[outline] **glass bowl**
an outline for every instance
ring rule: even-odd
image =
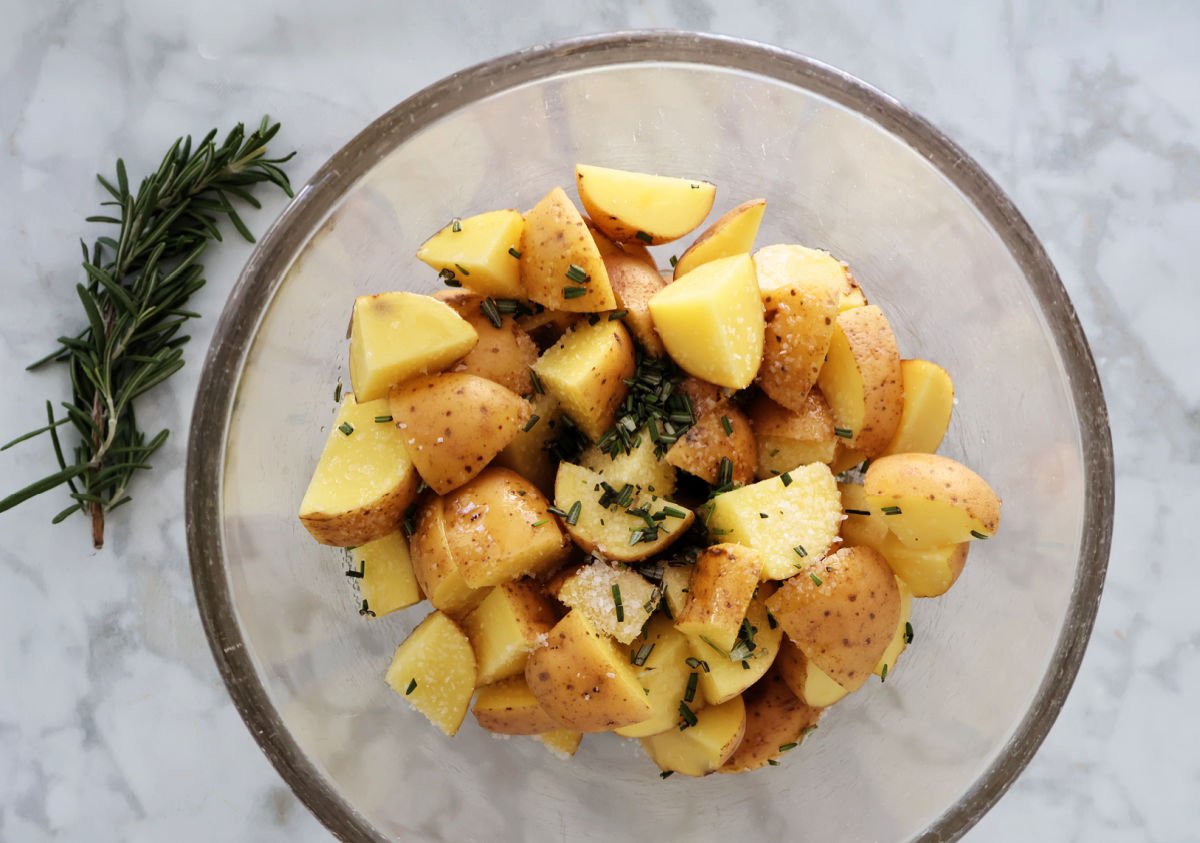
[[[1093,624],[1108,556],[1113,495],[1111,444],[1101,390],[1086,341],[1055,270],[1029,227],[1002,192],[961,149],[899,103],[837,70],[779,49],[708,35],[655,32],[590,37],[527,50],[470,68],[417,93],[375,121],[319,170],[256,248],[220,319],[198,391],[188,457],[188,538],[198,602],[215,657],[236,705],[262,748],[303,801],[338,836],[347,840],[472,840],[785,839],[881,841],[958,838],[1005,791],[1042,741],[1069,690]],[[829,249],[849,262],[868,293],[892,318],[903,354],[939,360],[954,375],[959,400],[944,451],[981,471],[1005,499],[1003,527],[996,541],[975,544],[964,577],[947,596],[914,608],[915,642],[886,684],[873,683],[831,710],[816,733],[778,766],[743,775],[661,779],[635,743],[591,735],[573,761],[561,761],[532,739],[496,740],[468,721],[456,739],[447,739],[406,706],[382,681],[394,648],[424,611],[361,619],[342,553],[312,543],[295,514],[334,412],[334,384],[346,380],[346,328],[353,296],[388,289],[434,290],[439,282],[413,255],[420,242],[452,217],[498,207],[528,208],[553,185],[570,186],[576,161],[700,177],[719,185],[717,213],[749,197],[767,197],[769,205],[758,243],[796,241]]]

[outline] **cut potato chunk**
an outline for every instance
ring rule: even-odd
[[[579,460],[581,465],[601,475],[606,481],[619,490],[627,483],[660,497],[668,496],[674,493],[676,486],[675,468],[656,454],[656,447],[647,431],[643,429],[634,434],[634,441],[641,440],[627,453],[620,449],[614,458],[596,446],[590,446],[581,453]]]
[[[428,296],[405,292],[392,292],[356,298],[353,312],[350,341],[350,377],[354,393],[362,403],[385,397],[391,387],[415,376],[442,371],[472,349],[478,338],[473,328],[447,305]]]
[[[551,346],[560,339],[563,334],[583,318],[582,314],[545,309],[543,308],[532,314],[521,314],[516,317],[517,325],[532,338],[539,349],[544,350]]]
[[[767,313],[762,365],[758,374],[758,382],[763,391],[780,405],[797,412],[803,412],[808,393],[816,383],[830,348],[838,312],[838,297],[836,292],[818,283],[797,284],[775,290],[778,302]]]
[[[789,639],[802,649],[806,656],[840,685],[850,691],[858,689],[870,675],[889,644],[900,616],[900,598],[896,580],[885,560],[878,552],[866,547],[849,547],[841,550],[807,566],[806,570],[784,583],[766,604]]]
[[[620,321],[601,320],[595,324],[579,323],[542,355],[534,366],[534,370],[547,391],[557,400],[561,408],[592,441],[596,441],[613,425],[618,410],[628,391],[625,381],[633,376],[635,369],[635,355],[633,341]]]
[[[793,469],[777,477],[765,480],[713,497],[707,523],[710,532],[721,539],[754,548],[763,555],[763,579],[784,579],[793,575],[809,561],[821,558],[832,545],[843,517],[837,485],[828,467],[822,464],[811,464]]]
[[[578,568],[550,587],[555,597],[570,609],[580,612],[592,628],[625,644],[632,642],[639,634],[657,605],[661,594],[652,584],[632,570],[616,567],[600,559]]]
[[[821,715],[820,709],[807,705],[795,696],[777,670],[771,670],[762,680],[747,690],[743,696],[746,712],[746,727],[744,736],[737,749],[718,771],[724,773],[739,773],[760,768],[783,755],[796,749],[809,731],[815,727]]]
[[[584,220],[566,193],[557,186],[526,214],[520,249],[520,271],[526,297],[552,310],[572,312],[596,312],[614,309],[615,301],[600,252]]]
[[[423,244],[417,254],[417,258],[442,273],[451,273],[463,286],[488,296],[518,298],[525,296],[520,277],[520,264],[512,253],[520,248],[524,219],[519,211],[507,209],[487,212],[453,221]]]
[[[899,354],[892,330],[882,311],[877,306],[870,305],[845,311],[838,316],[826,361],[817,381],[832,410],[838,434],[848,447],[871,456],[878,454],[891,440],[898,425],[903,404]]]
[[[459,565],[452,552],[446,532],[444,498],[433,496],[418,511],[414,533],[410,542],[410,548],[414,573],[422,590],[434,607],[456,618],[464,616],[478,605],[486,596],[488,590],[469,587],[464,579]]]
[[[757,461],[755,437],[750,423],[744,414],[728,401],[724,401],[697,417],[697,421],[669,448],[664,457],[668,464],[702,479],[710,485],[720,485],[723,465],[728,460],[729,481],[741,486],[753,480]]]
[[[841,526],[840,535],[847,546],[866,546],[881,552],[889,531],[883,515],[868,502],[864,487],[858,484],[839,483],[838,487],[846,517]]]
[[[757,451],[756,476],[760,479],[777,476],[794,467],[811,463],[829,463],[834,459],[836,444],[832,415],[820,391],[813,389],[806,397],[802,408],[796,412],[783,407],[764,395],[758,397],[746,409],[754,432]]]
[[[873,671],[878,676],[886,682],[887,677],[893,674],[896,666],[896,661],[906,648],[908,641],[908,634],[911,629],[911,617],[913,593],[909,587],[897,577],[897,585],[900,597],[900,616],[895,633]]]
[[[375,617],[379,617],[419,603],[424,597],[413,570],[408,543],[402,531],[398,530],[386,536],[356,547],[352,553],[353,564],[360,574],[359,583],[361,596]]]
[[[954,585],[963,571],[970,547],[970,542],[948,545],[923,547],[911,547],[889,532],[876,549],[882,554],[898,578],[908,585],[915,597],[936,597],[942,595]]]
[[[705,549],[698,555],[688,587],[687,600],[683,611],[676,616],[675,625],[681,633],[702,637],[724,650],[733,650],[752,598],[758,586],[762,567],[762,559],[758,551],[736,544],[718,544]]]
[[[646,698],[653,712],[650,718],[640,723],[614,730],[621,736],[635,738],[645,737],[678,728],[680,720],[679,701],[686,701],[694,712],[703,708],[704,701],[696,686],[692,685],[692,700],[687,700],[689,678],[694,671],[687,663],[690,652],[687,638],[673,627],[669,619],[659,614],[651,618],[645,634],[634,641],[630,650],[635,672],[642,686],[647,692]]]
[[[953,408],[954,392],[952,380],[946,370],[934,363],[923,360],[903,360],[900,365],[903,390],[903,403],[900,421],[892,439],[882,451],[882,455],[906,453],[935,453],[940,445],[949,425]]]
[[[702,662],[699,683],[706,701],[714,706],[737,696],[756,682],[766,673],[778,654],[783,637],[783,631],[778,624],[772,625],[764,601],[772,585],[762,584],[759,597],[752,600],[745,618],[753,632],[753,650],[740,638],[732,651],[726,651],[697,635],[687,636],[692,656]]]
[[[641,261],[657,272],[657,263],[643,241],[638,240],[621,242],[614,241],[597,228],[593,222],[585,216],[584,220],[603,259],[615,254],[628,255]]]
[[[745,388],[752,383],[762,360],[765,326],[762,303],[755,278],[753,262],[748,255],[738,255],[704,264],[661,290],[651,299],[649,307],[656,328],[671,358],[686,372],[710,383],[735,389]]]
[[[489,467],[472,481],[443,498],[447,539],[465,583],[473,588],[498,585],[526,575],[538,576],[552,571],[565,561],[569,553],[570,544],[558,523],[548,512],[549,502],[530,482],[508,469]]]
[[[563,512],[577,511],[574,519],[565,519],[567,531],[576,544],[586,552],[593,552],[613,561],[632,562],[648,558],[664,550],[687,531],[695,518],[691,510],[644,490],[628,489],[607,482],[603,476],[580,466],[564,462],[559,465],[555,489],[555,506]]]
[[[670,617],[678,617],[683,611],[687,601],[690,579],[695,565],[684,565],[668,564],[663,569],[663,576],[661,585],[663,593],[662,598]]]
[[[846,438],[837,437],[834,459],[830,464],[831,471],[837,475],[863,465],[869,457],[865,452],[852,449],[845,444]]]
[[[581,202],[594,224],[609,237],[618,241],[639,241],[655,245],[665,243],[682,237],[700,225],[711,210],[717,187],[705,181],[660,176],[580,164],[576,168],[576,183]]]
[[[701,234],[676,262],[673,275],[676,280],[698,266],[719,259],[751,252],[768,202],[764,199],[754,199],[743,203],[728,211]]]
[[[387,400],[358,402],[353,395],[346,396],[333,423],[320,458],[299,508],[299,518],[311,535],[322,544],[346,547],[363,544],[383,537],[397,529],[407,507],[414,501],[420,480],[400,436],[391,424],[375,422],[376,418],[385,418],[389,412]]]
[[[479,338],[475,346],[462,358],[449,367],[447,371],[471,374],[488,379],[520,395],[532,393],[530,369],[539,356],[537,346],[529,336],[513,319],[501,317],[501,326],[497,327],[481,309],[489,299],[481,295],[460,290],[438,292],[435,297],[444,302],[472,326]]]
[[[544,711],[529,688],[523,674],[480,687],[472,710],[481,728],[494,733],[513,735],[536,735],[557,729],[557,722]]]
[[[548,446],[558,433],[562,415],[557,402],[552,396],[544,393],[534,393],[530,399],[531,415],[525,425],[509,444],[494,458],[492,465],[513,470],[533,483],[543,494],[552,495],[556,471],[556,461]]]
[[[475,375],[448,373],[413,379],[390,391],[389,408],[409,457],[425,482],[439,494],[445,494],[471,480],[520,432],[530,417],[530,405],[519,396],[498,384]]]
[[[628,653],[617,649],[612,640],[592,627],[579,610],[571,610],[550,632],[546,646],[537,648],[530,654],[525,673],[527,683],[544,710],[564,728],[582,732],[608,731],[644,721],[653,714],[641,685],[629,662]]]
[[[472,649],[466,635],[454,621],[439,611],[434,611],[421,622],[397,649],[385,679],[393,690],[449,737],[455,735],[464,719],[475,688],[476,668]]]
[[[579,732],[563,729],[553,729],[536,736],[552,753],[561,758],[566,759],[574,756],[582,742],[583,735]]]
[[[779,301],[779,291],[798,285],[807,287],[816,286],[827,288],[839,296],[852,293],[858,287],[851,278],[847,266],[827,252],[794,244],[775,244],[760,248],[753,255],[757,280],[766,308],[772,311]]]
[[[802,650],[792,641],[786,639],[781,648],[776,664],[780,674],[795,696],[807,705],[816,708],[823,708],[833,705],[850,693],[805,656]]]
[[[627,312],[623,320],[647,354],[660,358],[665,352],[662,341],[653,323],[649,308],[649,300],[667,284],[656,268],[642,259],[625,253],[617,253],[604,258],[605,263],[618,308]]]
[[[921,547],[954,544],[991,537],[999,527],[1001,501],[986,481],[973,471],[955,460],[932,454],[909,453],[883,457],[871,463],[864,478],[866,495],[873,508],[883,511],[888,528],[908,546]]]
[[[722,704],[705,708],[694,715],[696,723],[685,729],[674,729],[642,739],[642,746],[648,756],[663,770],[695,777],[707,775],[719,769],[733,754],[742,740],[746,727],[746,711],[741,697],[737,696]]]
[[[496,586],[471,613],[465,617],[462,624],[471,642],[476,657],[479,685],[486,685],[514,676],[523,675],[529,652],[547,634],[557,621],[553,607],[543,589],[537,584],[527,579]]]

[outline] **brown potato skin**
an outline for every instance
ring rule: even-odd
[[[792,287],[774,292],[778,299],[774,308],[767,311],[763,356],[757,379],[764,392],[779,404],[796,412],[803,412],[806,397],[816,382],[830,344],[838,314],[838,296],[831,290],[815,285]]]
[[[487,589],[470,589],[463,580],[446,535],[443,499],[437,496],[430,496],[421,506],[417,513],[415,530],[409,542],[410,553],[414,574],[421,589],[433,606],[455,619],[462,618],[477,606],[487,594]]]
[[[757,465],[757,447],[752,427],[746,416],[729,401],[718,402],[702,415],[698,415],[696,423],[676,442],[670,447],[664,457],[667,462],[679,469],[699,477],[711,485],[716,483],[722,459],[729,458],[733,465],[732,480],[740,486],[753,481]],[[733,433],[726,434],[721,417],[729,418]]]
[[[464,290],[451,290],[437,292],[434,297],[446,303],[474,328],[480,339],[473,349],[449,367],[447,371],[478,375],[501,385],[519,395],[530,394],[533,390],[529,370],[538,357],[537,346],[527,333],[510,317],[502,317],[502,327],[497,328],[480,309],[487,297]]]
[[[327,515],[315,513],[299,517],[301,522],[315,540],[322,544],[339,547],[352,547],[362,545],[383,537],[395,531],[402,521],[406,510],[416,498],[419,479],[415,471],[404,483],[370,505],[352,511]]]
[[[614,240],[610,238],[596,227],[594,222],[588,217],[584,216],[584,221],[594,239],[602,258],[615,254],[622,254],[631,256],[644,263],[657,272],[657,264],[645,244],[637,240],[620,242]]]
[[[683,612],[676,617],[676,627],[683,633],[696,632],[704,634],[718,646],[727,650],[733,647],[738,632],[759,583],[762,567],[761,556],[756,550],[736,544],[726,543],[705,548],[698,557],[689,582],[687,600]]]
[[[562,188],[556,187],[525,215],[525,226],[522,234],[520,266],[522,283],[530,299],[552,310],[572,312],[596,312],[613,309],[615,302],[599,249],[580,213]],[[580,267],[589,278],[584,296],[565,298],[563,291],[567,284],[566,273],[572,264]]]
[[[648,353],[654,356],[662,356],[667,352],[653,323],[648,304],[652,296],[666,285],[657,270],[639,257],[621,252],[615,252],[605,257],[604,261],[618,308],[628,310],[623,320],[633,335]]]
[[[837,322],[849,342],[863,378],[866,405],[863,426],[849,443],[855,450],[874,457],[892,441],[899,423],[903,407],[903,392],[900,356],[895,336],[883,311],[878,306],[868,305],[843,312],[837,317]]]
[[[758,198],[746,201],[730,209],[705,229],[679,257],[674,269],[671,274],[672,280],[676,280],[684,274],[679,271],[681,266],[685,266],[685,258],[698,247],[722,231],[725,227],[752,208],[760,205],[764,206],[767,204],[765,199]]]
[[[757,769],[767,765],[769,761],[785,754],[778,747],[792,743],[802,743],[807,729],[816,725],[822,713],[822,709],[810,707],[796,697],[783,679],[777,667],[773,667],[762,679],[743,693],[743,699],[746,709],[746,728],[742,739],[734,753],[717,771],[723,773],[737,773]],[[797,752],[798,747],[787,751]]]
[[[917,497],[927,497],[931,495],[965,509],[971,517],[983,523],[990,534],[994,534],[1000,526],[1001,500],[985,479],[966,466],[950,458],[939,455],[912,453],[886,456],[872,462],[863,481],[867,495],[903,495]]]
[[[866,682],[892,638],[900,617],[900,593],[890,567],[882,555],[867,547],[845,548],[814,563],[786,581],[768,601],[768,607],[786,634],[820,668],[848,691],[854,691]],[[822,581],[819,586],[811,576],[815,574]]]
[[[543,710],[530,693],[527,699],[522,691],[528,693],[524,677],[516,676],[505,679],[479,690],[473,709],[476,718],[481,728],[497,734],[522,735],[534,735],[559,729],[558,723]],[[493,707],[487,704],[487,688],[513,693],[517,705]]]

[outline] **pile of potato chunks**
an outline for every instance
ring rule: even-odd
[[[825,252],[787,243],[753,249],[766,201],[747,201],[722,216],[662,273],[646,247],[671,242],[698,228],[712,209],[716,187],[705,182],[579,165],[575,177],[585,217],[563,189],[555,188],[526,213],[506,209],[455,220],[423,245],[417,256],[437,270],[449,289],[431,296],[397,291],[358,298],[349,345],[352,393],[344,398],[299,514],[317,542],[351,548],[365,615],[378,616],[428,600],[435,608],[397,649],[386,679],[397,693],[448,735],[455,735],[471,706],[480,726],[495,733],[537,736],[559,753],[574,754],[584,733],[608,731],[638,740],[665,775],[747,771],[770,764],[800,743],[828,707],[876,675],[885,680],[912,637],[911,598],[942,595],[961,575],[970,541],[990,538],[999,526],[1000,501],[982,477],[936,452],[950,422],[954,390],[949,375],[933,362],[901,359],[891,327],[841,262]]]

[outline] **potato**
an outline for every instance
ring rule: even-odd
[[[902,360],[900,366],[903,391],[903,402],[900,420],[892,439],[882,451],[882,455],[906,453],[936,453],[948,428],[953,408],[954,396],[953,382],[946,370],[934,363],[923,360]]]
[[[772,584],[762,584],[759,597],[752,600],[745,619],[754,632],[752,649],[740,639],[733,651],[726,651],[696,635],[687,636],[692,656],[702,662],[699,683],[705,699],[710,705],[717,705],[739,695],[763,676],[776,658],[782,641],[783,631],[776,622],[773,626],[764,602]],[[731,654],[740,658],[730,658]]]
[[[613,730],[621,736],[635,738],[645,737],[677,728],[680,722],[680,701],[685,700],[692,670],[687,663],[690,652],[687,638],[673,627],[670,620],[663,615],[657,614],[650,619],[645,635],[638,638],[631,644],[631,662],[644,653],[644,663],[633,668],[641,685],[648,692],[646,698],[653,712],[650,718],[640,723]],[[692,686],[692,699],[688,704],[694,712],[703,708],[704,701],[696,686]]]
[[[869,305],[842,312],[838,317],[826,360],[817,381],[833,413],[836,433],[845,440],[846,445],[869,456],[877,455],[891,440],[898,425],[903,404],[899,356],[894,335],[882,311],[877,306]]]
[[[492,465],[511,469],[527,479],[546,495],[552,495],[557,463],[547,445],[557,436],[562,414],[555,399],[546,393],[534,393],[530,399],[531,415],[525,425],[509,444],[493,459]]]
[[[346,396],[332,425],[322,453],[299,508],[298,517],[310,534],[322,544],[346,547],[364,544],[384,537],[397,529],[407,508],[416,498],[419,478],[401,437],[393,426],[385,422],[389,412],[387,400],[359,402],[352,395]]]
[[[866,453],[847,447],[845,438],[837,437],[834,459],[830,464],[831,471],[837,475],[860,466],[869,458]]]
[[[763,555],[763,579],[784,579],[794,574],[809,561],[821,558],[833,543],[843,516],[836,482],[826,465],[816,463],[793,469],[781,475],[715,496],[711,501],[707,524],[710,533],[723,541],[731,541],[756,549]]]
[[[900,615],[900,597],[895,578],[885,559],[877,552],[867,547],[849,547],[807,565],[804,571],[787,581],[767,602],[768,608],[789,638],[803,650],[805,655],[840,685],[851,692],[865,682],[889,644]]]
[[[897,585],[900,597],[900,615],[895,632],[887,647],[872,671],[884,681],[894,673],[897,659],[906,648],[908,641],[908,634],[911,629],[911,617],[913,593],[903,581],[897,578]]]
[[[656,268],[638,257],[623,253],[616,253],[603,258],[618,308],[627,312],[623,319],[628,328],[647,353],[660,358],[665,354],[665,349],[653,322],[649,307],[649,300],[666,285]]]
[[[677,279],[698,266],[710,261],[751,252],[767,203],[765,199],[753,199],[745,202],[731,209],[705,230],[679,258],[675,264],[673,276]]]
[[[521,282],[519,261],[514,254],[520,247],[524,221],[519,211],[508,209],[487,212],[453,221],[423,244],[417,254],[417,258],[442,273],[451,273],[463,286],[487,296],[517,298],[525,296]]]
[[[924,547],[911,547],[889,532],[876,549],[882,554],[897,577],[909,586],[916,597],[935,597],[945,593],[953,586],[963,571],[970,546],[969,542],[948,545]]]
[[[473,348],[478,338],[473,328],[447,305],[428,296],[405,292],[392,292],[362,297],[355,300],[351,326],[349,365],[352,388],[359,401],[364,403],[387,396],[390,387],[416,376],[442,371]]]
[[[498,585],[526,575],[538,576],[552,571],[568,558],[570,544],[558,523],[548,511],[549,501],[528,481],[508,469],[489,467],[470,482],[444,497],[445,528],[449,546],[467,585],[474,588]]]
[[[748,406],[747,411],[756,442],[756,478],[762,479],[779,475],[794,467],[816,462],[829,463],[834,459],[836,440],[833,430],[832,414],[819,390],[813,389],[806,396],[803,407],[797,411],[788,410],[761,394]]]
[[[578,610],[571,610],[550,632],[546,646],[537,648],[530,654],[525,673],[526,681],[542,708],[564,728],[582,732],[607,731],[641,722],[649,718],[653,713],[641,685],[630,664],[627,652],[619,651],[611,639],[595,630]]]
[[[852,295],[858,287],[851,277],[847,266],[827,252],[794,244],[775,244],[760,248],[753,255],[757,280],[766,308],[771,311],[779,301],[778,291],[797,285],[819,285],[833,291],[840,296]]]
[[[1001,501],[985,480],[964,465],[946,457],[930,454],[909,453],[883,457],[871,463],[863,480],[869,504],[885,513],[888,528],[907,545],[914,547],[945,545],[989,538],[999,528]]]
[[[472,480],[521,430],[531,416],[529,404],[510,390],[476,375],[447,373],[413,379],[391,390],[389,408],[411,460],[424,481],[439,494],[445,494]]]
[[[583,313],[610,310],[615,307],[615,300],[601,255],[581,215],[563,190],[557,186],[526,214],[520,250],[521,278],[527,297],[552,310]]]
[[[600,231],[590,219],[585,216],[584,221],[591,234],[602,257],[606,258],[614,254],[628,255],[642,261],[657,272],[657,264],[644,242],[637,240],[621,242],[616,242]]]
[[[805,410],[807,396],[816,383],[830,348],[838,315],[838,297],[836,292],[818,283],[797,284],[774,291],[778,299],[774,307],[767,311],[762,364],[758,374],[758,382],[763,391],[780,405],[797,412]]]
[[[528,580],[519,580],[494,587],[477,607],[463,619],[462,625],[471,642],[476,659],[479,685],[486,685],[514,676],[523,675],[529,651],[547,634],[557,621],[556,614],[548,596],[539,584]]]
[[[583,735],[579,732],[563,729],[553,729],[536,736],[552,753],[561,758],[568,758],[575,755],[581,743]]]
[[[576,168],[576,183],[581,202],[594,224],[609,237],[618,241],[635,241],[657,245],[680,238],[699,226],[710,211],[715,197],[716,187],[710,183],[697,180],[667,177],[580,164]]]
[[[491,733],[512,735],[535,735],[555,730],[559,724],[543,710],[528,686],[522,674],[480,687],[472,710],[480,726]]]
[[[449,367],[447,371],[471,374],[493,381],[519,395],[525,395],[533,392],[529,369],[538,358],[537,346],[525,331],[511,318],[501,317],[501,327],[497,327],[480,308],[488,299],[475,293],[454,290],[439,293],[434,296],[447,304],[475,329],[479,339],[476,345],[462,358]]]
[[[742,740],[746,727],[746,711],[741,697],[737,696],[722,704],[708,707],[694,714],[696,724],[682,730],[674,729],[642,739],[642,746],[647,755],[663,770],[695,777],[707,775],[719,769],[733,754]]]
[[[547,392],[557,400],[561,408],[591,440],[596,441],[613,425],[619,408],[629,390],[624,380],[631,378],[635,371],[634,345],[627,331],[620,321],[601,320],[595,324],[579,323],[541,356],[533,368]]]
[[[675,492],[676,478],[674,466],[656,456],[656,446],[644,428],[634,435],[635,442],[640,436],[640,441],[627,453],[620,449],[615,457],[603,452],[596,446],[587,447],[579,456],[579,464],[601,475],[606,481],[619,490],[625,485],[629,484],[661,497],[669,496]]]
[[[728,651],[734,648],[739,632],[760,579],[762,559],[758,551],[735,544],[719,544],[707,548],[699,554],[689,582],[687,600],[683,610],[675,619],[676,628],[684,634],[703,637],[721,649]]]
[[[832,705],[844,698],[849,692],[805,656],[802,650],[793,641],[785,640],[781,647],[775,665],[779,673],[794,695],[807,705],[816,708],[824,708]]]
[[[456,618],[464,616],[478,605],[487,595],[487,589],[475,589],[467,585],[449,544],[445,523],[444,499],[433,495],[420,508],[416,516],[415,531],[409,542],[414,574],[422,590],[434,607]]]
[[[359,573],[360,595],[375,617],[379,617],[421,602],[424,596],[414,574],[407,540],[402,531],[398,530],[382,538],[355,547],[352,553],[353,564]]]
[[[724,390],[713,384],[693,376],[687,376],[680,381],[675,391],[686,396],[692,407],[693,415],[696,419],[708,414],[713,409],[719,405],[725,403],[733,390]]]
[[[602,560],[595,560],[550,583],[550,591],[561,603],[583,615],[590,627],[625,644],[629,644],[637,637],[658,604],[661,594],[651,583],[634,571],[616,567]]]
[[[748,255],[738,255],[704,264],[656,293],[648,303],[654,324],[671,358],[686,372],[710,383],[735,389],[745,388],[752,383],[762,360],[765,324],[762,303],[755,280],[753,263]]]
[[[690,564],[684,565],[669,564],[663,567],[662,590],[662,600],[665,605],[670,617],[677,617],[682,613],[687,601],[690,579],[694,566]]]
[[[808,732],[815,727],[822,713],[820,709],[807,705],[795,696],[777,670],[771,670],[762,680],[747,690],[743,697],[746,713],[746,730],[738,748],[718,771],[724,773],[735,773],[758,769],[784,754],[797,748]]]
[[[476,685],[476,667],[473,652],[466,635],[453,620],[439,611],[434,611],[423,620],[397,649],[386,675],[386,681],[394,691],[448,736],[456,734],[464,719]]]
[[[543,308],[534,313],[518,315],[516,319],[517,325],[528,334],[540,350],[545,350],[558,341],[562,335],[584,317],[578,313],[571,313]]]
[[[846,517],[841,526],[840,535],[848,546],[865,546],[881,552],[883,544],[889,533],[884,516],[867,501],[864,486],[857,484],[839,483],[838,487]]]
[[[701,478],[710,485],[718,485],[723,462],[728,459],[730,481],[737,485],[743,485],[752,481],[757,463],[757,450],[754,436],[749,420],[731,402],[725,401],[698,417],[696,422],[669,448],[664,456],[665,461],[674,467]]]

